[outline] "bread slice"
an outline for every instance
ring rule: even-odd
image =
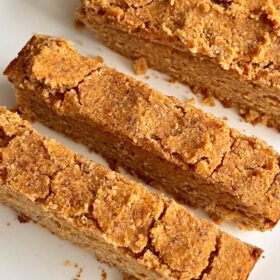
[[[216,220],[231,220],[246,228],[264,230],[270,229],[279,221],[280,209],[279,155],[265,143],[258,139],[246,136],[231,128],[224,122],[174,98],[164,96],[146,85],[108,67],[94,59],[81,56],[65,39],[36,35],[30,40],[17,57],[8,67],[5,72],[16,88],[18,104],[27,117],[37,119],[48,126],[68,135],[111,160],[115,160],[128,169],[144,178],[155,181],[158,185],[178,199],[190,205],[203,208]]]
[[[178,279],[182,280],[199,279],[246,279],[262,251],[255,247],[244,243],[219,230],[209,222],[197,218],[175,202],[157,194],[153,194],[143,187],[106,168],[71,151],[54,140],[40,135],[16,114],[8,111],[0,106],[0,201],[6,205],[29,217],[63,239],[67,239],[87,249],[96,255],[98,259],[112,265],[116,266],[123,271],[140,279]],[[228,268],[222,273],[224,267]]]
[[[96,32],[97,36],[108,46],[114,50],[132,59],[145,58],[150,67],[169,74],[179,80],[188,84],[196,92],[217,97],[226,106],[236,107],[246,120],[253,123],[261,122],[280,130],[280,49],[279,31],[280,27],[280,8],[279,1],[256,0],[252,1],[206,0],[128,0],[123,1],[117,0],[81,0],[82,4],[76,16],[78,20]]]

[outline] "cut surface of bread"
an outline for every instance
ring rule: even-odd
[[[95,254],[98,259],[110,265],[116,266],[123,271],[140,279],[158,280],[163,279],[169,280],[214,279],[246,279],[261,253],[260,249],[242,242],[225,233],[219,231],[217,227],[207,221],[197,218],[182,206],[157,194],[153,194],[143,187],[106,168],[71,151],[54,140],[40,135],[16,114],[8,111],[0,106],[0,201],[6,205],[32,219],[60,237],[71,241],[85,248]]]
[[[146,85],[108,67],[97,60],[80,55],[68,41],[60,38],[36,35],[30,40],[17,57],[6,69],[5,73],[16,88],[17,101],[22,112],[30,119],[35,118],[50,127],[65,134],[86,145],[91,149],[102,154],[105,158],[116,161],[127,169],[145,179],[152,181],[179,200],[195,207],[201,207],[216,220],[231,220],[246,229],[270,230],[279,220],[280,208],[279,154],[258,138],[248,137],[231,128],[223,121],[175,98],[164,96]]]
[[[77,20],[96,32],[97,36],[109,47],[127,57],[134,59],[145,58],[149,66],[166,73],[181,81],[190,85],[194,92],[217,97],[226,107],[235,107],[246,120],[252,123],[261,122],[280,130],[280,43],[279,37],[280,23],[280,6],[279,1],[255,0],[234,1],[220,0],[158,0],[151,1],[135,0],[81,0],[82,4],[76,15]]]

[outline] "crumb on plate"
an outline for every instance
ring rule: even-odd
[[[30,222],[31,219],[28,217],[22,214],[21,214],[17,216],[18,221],[22,224],[26,224],[26,223]]]
[[[172,83],[171,84],[178,82],[177,81],[175,78],[171,77],[167,79],[168,83]]]
[[[103,268],[101,274],[102,280],[107,280],[107,273]]]
[[[65,260],[64,263],[65,266],[70,266],[71,265],[71,261],[67,260]]]
[[[188,104],[195,105],[195,101],[196,102],[194,98],[191,98],[187,100],[186,103]]]
[[[216,102],[213,96],[209,95],[202,98],[202,103],[203,105],[207,105],[213,107],[216,105]]]
[[[136,75],[146,74],[144,73],[146,73],[148,69],[148,65],[147,61],[144,57],[140,57],[142,58],[139,58],[133,61],[133,70]]]

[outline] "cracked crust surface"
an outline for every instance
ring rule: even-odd
[[[280,61],[279,57],[280,47],[280,5],[278,0],[220,0],[189,0],[185,1],[177,0],[154,0],[150,1],[128,0],[82,0],[81,7],[77,13],[76,18],[98,33],[98,36],[110,47],[124,55],[136,59],[144,56],[150,66],[167,73],[188,84],[197,92],[215,96],[226,106],[236,107],[247,120],[253,123],[262,122],[280,129]]]
[[[83,246],[97,254],[98,258],[112,265],[116,265],[122,270],[141,279],[179,279],[183,280],[202,279],[207,275],[208,279],[225,279],[218,268],[227,264],[229,275],[235,279],[246,279],[261,253],[260,249],[244,243],[220,231],[212,224],[204,220],[196,218],[184,208],[173,201],[167,199],[160,195],[150,193],[143,187],[106,168],[84,158],[72,152],[54,140],[40,135],[36,132],[16,114],[7,111],[1,106],[0,111],[0,128],[3,133],[0,138],[9,140],[1,141],[0,152],[0,201],[40,223],[61,237]],[[222,237],[226,239],[226,243],[220,242],[217,248],[218,240]]]
[[[68,76],[61,80],[62,75],[54,75],[50,64],[55,65],[57,72],[62,71],[70,65],[76,64],[72,68],[84,67],[85,58],[78,59],[78,53],[63,39],[37,35],[33,37],[19,55],[8,67],[5,73],[14,84],[17,90],[17,98],[21,109],[27,116],[37,118],[44,123],[84,143],[107,158],[112,158],[141,176],[155,181],[171,194],[189,204],[203,208],[216,219],[232,220],[245,227],[265,230],[273,227],[279,219],[279,155],[265,143],[258,139],[246,136],[228,127],[226,123],[218,119],[174,98],[165,97],[146,85],[105,66],[94,60],[88,62],[89,69],[78,74],[73,86],[73,78],[68,84]],[[48,63],[45,63],[45,56],[32,51],[39,48],[48,53]],[[63,62],[58,64],[59,56],[63,56]],[[43,74],[47,82],[40,80]],[[66,90],[61,93],[61,84]],[[40,68],[38,79],[36,69]],[[51,88],[49,84],[58,85]]]
[[[279,68],[280,64],[279,53],[280,4],[278,0],[234,0],[230,1],[224,0],[189,0],[185,1],[177,0],[172,1],[168,0],[163,1],[155,0],[144,1],[138,0],[82,0],[82,12],[103,17],[104,22],[117,28],[144,36],[154,41],[159,41],[180,48],[186,48],[192,52],[216,58],[224,69],[232,69],[245,75],[249,79],[259,79],[266,83],[275,83],[279,87]],[[267,73],[269,79],[262,79],[266,60],[273,63],[272,73]]]

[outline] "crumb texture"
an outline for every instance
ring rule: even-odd
[[[273,227],[279,219],[280,202],[279,197],[280,186],[277,177],[279,173],[279,155],[263,141],[253,137],[248,137],[231,128],[224,122],[199,110],[191,105],[174,98],[164,96],[146,85],[101,64],[96,68],[89,70],[90,74],[83,77],[79,72],[80,81],[77,86],[70,88],[72,84],[66,76],[64,81],[53,77],[51,83],[60,83],[50,90],[47,83],[36,86],[36,80],[32,81],[28,78],[18,81],[19,77],[37,76],[35,72],[27,72],[42,54],[32,54],[31,66],[20,63],[23,58],[21,54],[6,70],[6,74],[15,85],[21,110],[28,116],[34,116],[51,127],[63,132],[84,143],[94,150],[101,153],[106,157],[114,159],[141,176],[155,181],[170,193],[189,204],[203,208],[217,219],[232,220],[245,227],[265,230]],[[57,57],[62,55],[67,64],[72,61],[72,52],[77,60],[78,54],[69,44],[63,43],[60,50],[50,45],[49,40],[65,41],[63,39],[39,37],[48,50],[49,54],[54,53],[54,61],[58,61]],[[27,51],[35,43],[33,38],[21,52]],[[56,71],[64,71],[64,62],[56,65]],[[68,89],[61,94],[61,83]],[[127,198],[133,204],[138,205],[132,198]],[[48,55],[48,65],[52,60],[52,56]],[[112,225],[105,225],[109,230]],[[85,59],[81,55],[81,62]],[[129,210],[123,214],[128,215]]]
[[[278,0],[236,0],[230,1],[198,0],[189,0],[185,1],[177,0],[155,0],[149,1],[129,0],[125,1],[121,0],[84,0],[82,6],[81,13],[92,15],[98,15],[102,21],[121,29],[143,37],[179,48],[185,48],[194,53],[198,53],[216,59],[224,69],[232,69],[252,80],[259,80],[280,85],[280,74],[279,70],[280,62],[279,56],[280,48],[279,38],[280,22],[280,5]],[[267,62],[271,67],[267,68]]]
[[[185,279],[199,277],[204,268],[208,266],[209,256],[199,253],[205,251],[211,252],[215,250],[217,234],[211,227],[210,224],[204,224],[199,220],[193,221],[192,217],[183,209],[174,204],[168,208],[161,221],[157,222],[154,228],[152,229],[151,234],[155,250],[161,255],[163,262],[169,263],[172,269],[183,272]],[[190,230],[187,232],[181,232],[180,229],[182,225],[190,225]],[[190,246],[194,248],[192,254],[184,249],[190,247]]]
[[[279,57],[280,49],[279,33],[280,27],[280,5],[279,0],[234,0],[230,1],[202,0],[163,0],[142,1],[130,0],[125,1],[119,0],[83,0],[76,17],[88,27],[96,32],[106,45],[124,55],[134,60],[145,58],[149,66],[170,75],[174,78],[189,85],[195,93],[204,95],[207,103],[214,104],[208,97],[213,96],[219,99],[225,107],[235,107],[244,119],[253,124],[262,123],[280,130],[280,61]]]
[[[1,181],[0,190],[0,201],[20,211],[25,215],[40,223],[61,237],[72,241],[96,253],[99,258],[138,278],[155,279],[180,279],[184,280],[199,279],[210,266],[219,267],[219,254],[223,254],[223,243],[217,248],[217,241],[222,234],[213,224],[197,218],[181,206],[159,195],[150,193],[143,187],[106,168],[84,158],[72,152],[54,140],[40,135],[28,127],[23,133],[19,130],[15,137],[8,142],[6,146],[0,148],[0,172],[4,171],[6,175]],[[228,235],[224,234],[228,241],[226,252],[233,250],[231,255],[227,254],[224,258],[229,260],[230,274],[237,275],[237,279],[242,279],[242,273],[247,276],[260,255],[261,250],[235,239]],[[0,116],[6,118],[14,115],[18,122],[24,125],[16,114],[1,109]],[[224,279],[215,277],[216,273],[211,269],[214,279]],[[1,130],[4,125],[0,124]]]
[[[98,60],[93,60],[86,57],[80,57],[75,51],[71,51],[71,45],[68,41],[58,40],[54,37],[52,38],[45,36],[33,36],[29,43],[28,47],[19,54],[22,59],[21,60],[17,60],[11,63],[11,67],[15,68],[20,67],[22,64],[29,65],[26,69],[29,74],[30,81],[34,81],[38,85],[41,83],[45,84],[50,90],[54,89],[63,92],[69,88],[76,87],[83,80],[85,76],[89,75],[94,69],[98,68],[99,64]],[[64,60],[65,50],[71,55],[71,60]],[[64,65],[62,70],[56,67],[56,65]],[[17,80],[22,81],[25,77],[19,76]],[[56,54],[51,54],[49,50],[56,50]],[[9,73],[9,67],[5,72]],[[52,59],[48,59],[50,55]],[[24,87],[23,83],[21,86]]]

